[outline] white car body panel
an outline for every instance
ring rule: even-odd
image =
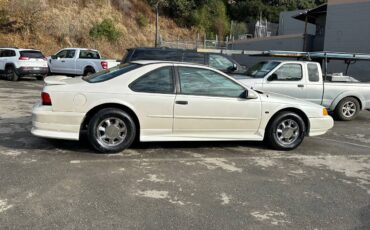
[[[255,95],[254,99],[201,96],[174,94],[158,94],[134,92],[129,88],[129,84],[149,71],[165,66],[186,66],[191,67],[195,65],[147,61],[137,61],[144,66],[117,77],[100,83],[89,83],[78,77],[73,79],[61,76],[53,76],[45,79],[46,85],[43,91],[49,93],[52,100],[52,106],[43,106],[37,103],[33,109],[33,124],[32,133],[38,136],[62,139],[78,140],[82,123],[87,113],[95,107],[107,104],[113,104],[127,107],[135,113],[139,121],[140,127],[140,141],[168,141],[233,140],[263,140],[265,129],[272,116],[282,109],[292,108],[300,110],[312,121],[310,135],[319,135],[324,133],[333,126],[333,119],[329,116],[322,116],[323,107],[312,103],[279,95],[269,94],[259,94],[248,88],[250,94]],[[179,105],[174,101],[188,100],[188,105]],[[231,79],[235,80],[219,71],[215,71]],[[207,67],[196,66],[200,68],[215,70]]]

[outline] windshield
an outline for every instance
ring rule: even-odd
[[[84,76],[83,79],[84,80],[90,83],[96,83],[105,81],[109,80],[126,73],[131,71],[140,67],[141,65],[133,63],[125,63],[127,64],[122,64],[114,67],[107,70],[104,70],[88,76]]]
[[[25,57],[32,58],[41,59],[45,58],[43,54],[39,51],[36,51],[29,50],[25,51],[20,51],[20,56]]]
[[[260,62],[251,67],[247,70],[246,75],[247,75],[254,78],[262,78],[264,77],[272,70],[277,66],[281,63],[280,62],[272,61],[262,61],[264,62]]]

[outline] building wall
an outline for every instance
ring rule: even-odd
[[[297,10],[299,11],[291,11],[281,12],[279,18],[279,28],[278,35],[279,35],[299,34],[304,33],[304,31],[305,23],[302,21],[294,19],[293,16],[295,16],[305,11],[299,10]],[[308,23],[307,26],[307,34],[315,35],[315,25]]]
[[[370,53],[370,0],[354,0],[350,1],[338,0],[329,0],[328,5],[328,11],[326,21],[325,37],[324,50],[328,51],[347,52]],[[370,60],[369,62],[357,63],[350,68],[350,74],[359,79],[362,80],[370,81]],[[344,65],[341,63],[331,63],[329,66],[329,71],[337,71]]]

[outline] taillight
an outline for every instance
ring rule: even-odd
[[[52,105],[51,99],[49,94],[45,92],[42,92],[41,95],[42,101],[42,105]]]
[[[20,55],[19,60],[29,60],[30,58],[29,57],[21,56]]]
[[[102,60],[101,65],[103,69],[108,69],[108,62],[104,61],[103,62]]]

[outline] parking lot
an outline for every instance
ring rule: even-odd
[[[362,112],[356,120],[351,122],[336,122],[333,130],[323,136],[307,138],[299,148],[290,152],[271,151],[259,142],[143,143],[121,153],[112,155],[95,154],[84,141],[76,142],[41,139],[30,134],[32,105],[38,100],[43,82],[30,79],[25,79],[18,82],[0,80],[0,229],[225,229],[370,229],[370,112]]]

